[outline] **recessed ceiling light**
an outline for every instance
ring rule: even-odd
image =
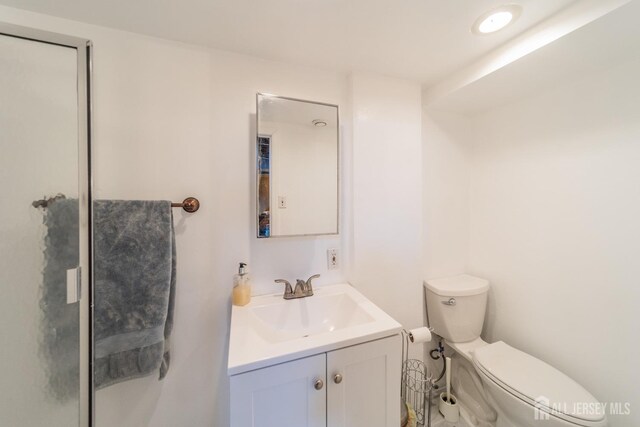
[[[504,28],[508,25],[516,21],[522,11],[521,6],[513,4],[498,7],[482,15],[477,19],[472,27],[472,33],[479,35],[484,35],[494,33]]]
[[[323,120],[317,119],[312,121],[312,124],[317,127],[323,127],[327,126],[327,122]]]

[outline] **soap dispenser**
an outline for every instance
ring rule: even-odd
[[[233,305],[239,306],[243,306],[249,303],[251,298],[251,286],[248,274],[247,275],[246,263],[240,263],[239,265],[238,274],[234,275],[232,299]]]

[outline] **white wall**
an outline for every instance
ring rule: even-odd
[[[229,169],[222,174],[218,192],[224,197],[240,198],[241,202],[233,212],[244,217],[243,222],[236,224],[249,241],[250,268],[256,293],[281,291],[283,286],[272,283],[275,278],[295,279],[306,278],[315,273],[323,274],[315,283],[322,284],[346,281],[343,269],[327,271],[326,250],[330,248],[342,249],[345,241],[346,228],[341,228],[339,236],[261,239],[255,238],[255,92],[271,93],[341,105],[347,105],[347,77],[339,74],[283,64],[222,52],[215,52],[212,62],[212,73],[214,109],[214,137],[233,148],[236,163],[229,164],[230,157],[220,158],[219,169]],[[231,250],[237,246],[233,236],[220,236],[216,234],[221,246]],[[341,129],[341,150],[349,150],[350,144],[349,133],[343,131],[348,124]],[[220,219],[223,228],[234,219],[225,217]],[[346,210],[341,208],[341,224],[345,224]],[[237,183],[230,189],[228,184]]]
[[[631,402],[631,416],[609,416],[612,427],[640,426],[640,388],[640,371],[632,365],[640,356],[634,313],[640,296],[638,281],[640,265],[634,258],[640,251],[640,112],[639,61],[630,61],[591,75],[576,76],[570,81],[560,81],[540,94],[473,117],[426,110],[423,114],[423,147],[425,220],[423,273],[428,278],[468,272],[492,281],[484,338],[490,341],[503,340],[546,361],[574,378],[603,402]]]
[[[424,229],[422,237],[423,253],[421,269],[423,279],[445,277],[459,274],[467,270],[469,241],[469,207],[470,167],[473,130],[469,117],[457,114],[423,109],[422,124],[423,213],[423,225]],[[430,359],[427,351],[438,347],[438,340],[433,340],[425,349],[424,359],[437,376],[442,371],[442,362]]]
[[[373,301],[407,328],[422,326],[421,272],[422,250],[422,198],[421,95],[419,85],[396,79],[360,74],[351,77],[351,103],[353,118],[353,140],[352,227],[353,233],[350,248],[352,259],[349,279],[352,283]]]
[[[168,376],[160,383],[153,377],[122,383],[97,392],[97,426],[228,426],[228,382],[226,371],[232,277],[239,261],[249,261],[256,293],[281,291],[271,280],[282,277],[292,280],[321,272],[318,284],[350,281],[408,328],[421,325],[421,295],[422,207],[420,89],[418,84],[381,77],[358,75],[349,80],[345,75],[271,62],[0,7],[3,21],[89,38],[94,42],[94,178],[96,198],[155,199],[180,200],[189,194],[198,197],[203,205],[196,215],[175,211],[179,262],[172,363]],[[259,91],[338,104],[341,112],[341,233],[339,237],[255,239],[255,93]],[[339,248],[341,268],[330,272],[326,268],[326,249]],[[359,144],[352,148],[352,136]]]
[[[150,378],[120,384],[97,393],[99,426],[224,426],[228,424],[228,386],[226,366],[231,278],[238,261],[249,261],[258,293],[275,289],[270,281],[278,276],[292,279],[320,271],[326,284],[349,278],[358,288],[408,328],[422,323],[421,277],[447,275],[466,265],[465,242],[469,238],[468,272],[489,278],[493,284],[486,338],[503,339],[559,367],[605,401],[629,400],[638,407],[638,370],[615,362],[631,363],[640,356],[632,325],[631,301],[638,300],[638,268],[633,255],[639,252],[638,195],[640,94],[634,78],[640,68],[636,63],[566,85],[536,98],[479,117],[471,131],[486,136],[476,141],[469,174],[470,202],[465,201],[465,166],[470,157],[463,142],[466,130],[455,127],[460,119],[427,114],[423,129],[438,136],[421,142],[420,90],[417,85],[393,79],[357,74],[350,81],[343,75],[297,67],[131,34],[0,7],[1,20],[93,39],[95,47],[94,148],[95,191],[98,198],[180,199],[193,193],[203,204],[195,216],[176,211],[179,261],[178,291],[171,372],[162,383]],[[340,111],[354,123],[343,119],[341,158],[344,174],[341,237],[256,240],[254,225],[254,97],[257,90],[348,106]],[[326,272],[326,248],[341,247],[344,269]],[[638,425],[637,411],[632,417],[614,420],[614,427]],[[466,226],[458,209],[466,209],[469,202],[470,218]],[[423,213],[422,196],[428,200]]]
[[[253,169],[255,165],[255,93],[259,91],[346,105],[348,80],[344,75],[298,67],[107,29],[4,7],[0,7],[1,21],[93,39],[94,45],[94,188],[96,198],[152,199],[180,200],[189,195],[197,196],[203,205],[195,215],[175,210],[178,259],[178,280],[171,371],[162,383],[153,377],[118,384],[96,393],[98,427],[228,426],[228,382],[226,371],[232,277],[240,260],[249,262],[257,292],[281,290],[270,281],[281,276],[292,280],[320,272],[323,276],[317,283],[332,283],[346,280],[342,270],[326,272],[326,248],[342,248],[343,239],[339,237],[256,240],[255,235],[255,195]],[[348,131],[342,145],[348,150]]]
[[[632,402],[632,416],[610,418],[612,427],[630,427],[640,425],[640,373],[635,364],[640,358],[636,315],[640,293],[640,184],[640,87],[637,83],[640,61],[621,64],[594,75],[579,76],[533,98],[485,113],[475,120],[476,141],[472,161],[469,272],[490,279],[492,286],[485,336],[490,340],[503,340],[546,361],[574,378],[604,402]]]
[[[466,116],[442,112],[425,110],[422,117],[423,169],[424,228],[423,239],[423,261],[422,266],[423,278],[435,278],[456,275],[465,270],[468,262],[470,165],[473,131],[470,121]]]

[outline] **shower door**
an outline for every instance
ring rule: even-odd
[[[90,426],[92,413],[90,313],[90,278],[89,107],[89,71],[90,45],[86,40],[0,23],[0,285],[2,290],[0,304],[0,426],[15,427],[48,426],[57,427]]]

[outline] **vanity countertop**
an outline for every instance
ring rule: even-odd
[[[244,307],[233,306],[232,311],[228,364],[228,374],[233,375],[300,358],[398,334],[402,329],[401,325],[369,300],[348,283],[315,287],[312,297],[289,300],[284,300],[281,293],[253,297],[251,302]]]

